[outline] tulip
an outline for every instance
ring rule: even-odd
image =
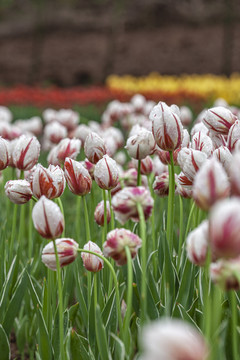
[[[227,141],[227,145],[231,153],[232,152],[233,152],[235,148],[236,144],[240,138],[240,122],[238,119],[231,127],[229,131]]]
[[[23,171],[29,170],[37,163],[40,152],[40,144],[36,137],[31,137],[23,135],[15,142],[15,147],[13,151],[12,156],[14,166],[21,170],[25,170]]]
[[[211,264],[210,267],[210,276],[212,281],[216,284],[220,286],[224,291],[233,290],[238,291],[240,288],[240,257],[237,257],[237,258],[225,260],[226,259],[220,259],[216,262]]]
[[[146,105],[146,100],[144,96],[140,94],[137,94],[133,96],[130,101],[133,106],[134,112],[139,113],[144,113],[145,103]]]
[[[58,112],[56,110],[52,109],[46,109],[44,110],[42,115],[45,122],[45,123],[49,123],[57,120],[57,114]]]
[[[205,133],[203,134],[208,134],[209,130],[202,122],[196,122],[192,128],[191,130],[191,134],[192,138],[197,132]]]
[[[67,138],[62,140],[61,140],[57,147],[57,157],[60,162],[60,163],[64,163],[65,159],[68,157],[73,159],[77,159],[76,158],[80,151],[81,145],[81,141],[78,139],[71,139]]]
[[[92,179],[89,173],[85,167],[78,162],[69,158],[66,158],[64,165],[64,171],[67,183],[70,190],[73,193],[80,196],[83,196],[89,193],[91,189],[92,185]]]
[[[39,199],[43,194],[49,199],[53,199],[61,196],[65,188],[65,179],[63,170],[58,166],[51,165],[50,164],[48,168],[44,168],[42,165],[38,164],[33,174],[31,183],[32,187],[33,194]]]
[[[180,109],[180,118],[183,125],[184,126],[189,126],[191,124],[193,117],[192,111],[191,111],[189,107],[185,106],[181,106]]]
[[[155,146],[155,141],[153,136],[151,132],[143,128],[136,134],[128,138],[126,146],[126,148],[129,154],[129,156],[135,159],[140,160],[144,159],[147,156],[152,154],[154,150]]]
[[[155,194],[161,197],[163,197],[168,196],[169,190],[169,176],[168,172],[165,172],[155,178],[155,180],[153,184],[153,189]]]
[[[48,164],[53,164],[51,165],[58,166],[56,165],[60,166],[61,165],[59,160],[58,157],[58,146],[56,146],[52,148],[47,157]]]
[[[192,138],[191,146],[193,150],[197,150],[206,153],[207,157],[210,157],[212,154],[213,150],[213,146],[211,138],[205,134],[201,132],[196,132]]]
[[[208,220],[204,220],[199,226],[189,233],[186,240],[187,246],[187,255],[189,259],[192,263],[197,265],[200,266],[204,266],[206,262],[207,253],[208,249],[208,235],[209,225]]]
[[[210,138],[212,141],[213,148],[216,149],[220,147],[221,146],[226,146],[227,144],[227,140],[226,135],[224,135],[217,133],[213,132],[209,130],[207,134]]]
[[[3,139],[10,140],[11,138],[11,125],[8,123],[7,123],[0,121],[0,137],[5,138]]]
[[[155,176],[161,175],[164,172],[168,171],[168,167],[160,160],[158,156],[155,155],[153,158],[153,172]]]
[[[196,174],[199,169],[207,159],[207,155],[204,153],[200,151],[191,149],[185,147],[179,152],[178,157],[178,162],[180,167],[186,176],[191,180],[193,180]]]
[[[178,194],[185,198],[192,198],[192,184],[193,184],[192,180],[188,179],[186,175],[182,172],[178,175],[176,183],[176,194]]]
[[[83,264],[86,269],[87,270],[95,273],[101,270],[104,266],[104,262],[102,259],[95,255],[88,253],[86,253],[82,252],[81,255],[83,262]],[[104,255],[103,254],[101,250],[98,246],[98,245],[91,241],[90,241],[86,244],[85,244],[83,249],[86,250],[94,252],[100,255]]]
[[[17,127],[23,132],[29,132],[37,136],[38,135],[40,135],[42,131],[42,121],[40,117],[39,116],[35,116],[27,120],[18,120],[13,124]]]
[[[59,206],[52,201],[48,199],[43,195],[35,205],[32,212],[32,217],[34,226],[41,236],[48,239],[54,239],[58,237],[62,234],[64,227],[64,219],[63,215],[60,210]]]
[[[57,113],[57,120],[61,125],[65,126],[68,130],[72,130],[76,127],[79,122],[79,114],[76,112],[70,109],[60,109]]]
[[[151,157],[149,156],[148,156],[142,160],[141,161],[140,171],[142,175],[148,175],[152,173],[153,169],[153,161]],[[138,161],[136,160],[132,160],[133,167],[136,169],[138,168]]]
[[[142,241],[138,236],[130,231],[123,228],[119,228],[111,231],[107,234],[107,239],[103,246],[103,250],[104,256],[113,258],[116,262],[116,265],[121,266],[127,263],[127,258],[125,248],[127,245],[130,251],[132,259],[137,255],[138,249],[141,247]]]
[[[125,171],[121,174],[120,175],[120,179],[124,182],[124,186],[130,187],[133,186],[137,186],[137,181],[138,173],[136,169],[132,168],[129,169]],[[141,178],[142,182],[142,186],[143,186],[147,187],[148,185],[147,177],[143,175]]]
[[[61,267],[68,265],[74,261],[77,257],[78,253],[78,249],[79,245],[73,239],[67,238],[60,238],[62,239],[58,239],[54,240],[56,245],[59,260],[60,266]],[[42,253],[42,261],[46,266],[52,270],[56,271],[57,269],[56,256],[55,254],[53,241],[51,241],[43,248]]]
[[[89,126],[88,126],[84,124],[80,124],[74,131],[73,133],[73,137],[77,138],[78,140],[79,138],[84,145],[86,138],[92,131]]]
[[[7,141],[1,137],[0,138],[0,170],[4,170],[9,164],[10,159],[9,152],[9,146]]]
[[[118,173],[118,169],[115,160],[111,159],[108,155],[104,155],[102,159],[98,161],[98,162],[95,167],[94,174],[94,178],[99,187],[105,190],[109,190],[114,188],[118,183],[119,176]]]
[[[228,134],[229,130],[233,124],[234,124],[237,119],[237,117],[228,109],[224,107],[220,106],[219,106],[207,110],[202,120],[205,126],[212,131],[216,132],[220,134]]]
[[[214,159],[215,158],[221,163],[227,174],[229,174],[230,168],[232,161],[232,155],[228,148],[225,146],[220,146],[218,149],[214,150],[213,155]]]
[[[4,189],[7,196],[10,200],[12,202],[16,204],[24,204],[28,202],[32,197],[32,192],[31,187],[29,182],[25,180],[9,180],[5,185]]]
[[[44,132],[45,137],[51,142],[55,144],[57,144],[63,139],[67,137],[67,131],[66,127],[62,125],[56,121],[55,121],[46,125]]]
[[[84,151],[86,156],[91,163],[96,164],[106,153],[106,148],[104,142],[104,140],[99,136],[96,133],[92,132],[86,138],[84,145]]]
[[[12,121],[13,115],[12,117],[12,112],[8,108],[4,106],[0,106],[0,122],[10,123]]]
[[[94,218],[97,224],[101,226],[104,226],[104,201],[101,201],[96,207],[94,214]],[[111,217],[111,215],[109,201],[106,202],[107,206],[107,224],[110,223]]]

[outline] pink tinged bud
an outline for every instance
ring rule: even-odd
[[[210,244],[214,257],[219,258],[221,257],[226,258],[232,258],[236,257],[240,255],[240,199],[232,197],[234,198],[222,200],[215,205],[212,209],[210,214],[209,225],[209,234]]]
[[[141,161],[140,171],[142,175],[148,175],[152,173],[153,169],[153,162],[150,156],[148,156],[142,160]],[[132,160],[132,164],[135,169],[139,168],[138,167],[138,161],[136,160]]]
[[[23,135],[16,141],[14,151],[13,149],[12,157],[15,168],[16,167],[20,170],[30,170],[37,162],[39,157],[40,151],[40,144],[36,137],[31,137]]]
[[[163,150],[168,151],[172,151],[180,147],[182,141],[183,133],[183,128],[180,119],[177,114],[172,111],[164,102],[159,102],[159,104],[154,107],[150,114],[150,120],[152,120],[152,132],[158,146]]]
[[[229,195],[230,191],[230,186],[227,175],[224,169],[220,163],[216,159],[212,158],[212,159],[206,161],[196,175],[193,186],[193,197],[197,205],[202,209],[207,211],[217,201],[225,198]]]
[[[221,259],[216,262],[211,264],[210,267],[210,276],[212,281],[216,284],[220,286],[224,291],[233,290],[238,291],[240,288],[240,257],[237,257],[237,258],[225,260]]]
[[[44,130],[44,134],[46,138],[50,141],[55,144],[57,144],[63,139],[67,137],[67,128],[55,121],[53,122],[52,122],[47,125],[46,126]]]
[[[118,169],[116,163],[116,161],[111,158],[107,155],[104,155],[102,159],[98,161],[98,162],[95,167],[94,174],[94,178],[99,187],[103,189],[108,190],[112,189],[117,186],[119,177],[118,173]]]
[[[236,144],[240,138],[240,122],[238,119],[232,126],[229,131],[227,141],[227,145],[231,153],[232,152],[233,152],[235,148]]]
[[[214,150],[213,155],[214,159],[215,158],[221,163],[225,170],[227,174],[229,174],[229,170],[232,162],[232,155],[228,148],[225,146],[220,146],[218,149]]]
[[[4,189],[7,196],[10,200],[12,202],[16,204],[24,204],[28,202],[32,197],[32,192],[31,187],[29,182],[25,180],[9,180],[5,185]]]
[[[94,179],[94,174],[95,164],[92,163],[86,158],[83,163],[83,165],[88,171],[92,179]]]
[[[154,182],[153,185],[153,189],[155,194],[161,197],[163,197],[168,196],[169,190],[169,176],[168,172],[166,172],[156,177]]]
[[[136,169],[132,168],[131,169],[124,171],[120,176],[120,178],[124,181],[124,185],[128,187],[135,186],[137,186],[137,179],[138,173]],[[142,185],[146,187],[148,186],[148,182],[146,176],[142,176]]]
[[[234,124],[237,119],[237,117],[228,109],[224,107],[220,106],[219,107],[215,107],[208,110],[206,112],[203,119],[202,120],[205,126],[209,128],[209,130],[216,132],[220,134],[228,134],[229,130],[233,124]]]
[[[43,194],[49,199],[53,199],[61,196],[65,188],[65,179],[63,170],[58,166],[51,165],[50,164],[48,168],[44,168],[42,165],[38,164],[33,174],[31,185],[32,185],[32,190],[35,197],[40,198]]]
[[[160,161],[164,164],[167,165],[171,163],[169,151],[165,151],[158,148],[155,152],[159,157]],[[174,165],[178,166],[178,154],[180,150],[180,148],[174,151],[173,152],[173,159]]]
[[[154,150],[155,146],[155,141],[153,136],[151,132],[143,128],[137,134],[132,136],[128,138],[126,146],[126,148],[129,154],[129,156],[135,159],[140,160],[144,159],[147,156],[152,154]]]
[[[81,141],[78,139],[67,139],[69,138],[61,140],[57,147],[57,157],[60,162],[60,163],[64,163],[66,157],[67,158],[68,157],[75,160],[80,151],[81,145]]]
[[[103,250],[104,256],[113,258],[118,266],[123,265],[127,263],[127,259],[125,250],[125,246],[128,246],[133,259],[137,254],[138,249],[142,246],[142,240],[135,234],[130,231],[123,228],[119,228],[114,230],[113,230],[107,234],[107,239],[103,246]]]
[[[191,180],[193,180],[197,172],[203,164],[207,159],[207,155],[204,153],[197,150],[195,150],[187,148],[184,148],[179,152],[178,157],[178,162],[180,167],[186,176]]]
[[[91,191],[92,183],[92,179],[89,173],[85,167],[78,162],[69,158],[66,158],[64,165],[64,170],[67,183],[70,190],[70,191],[76,195],[83,196],[87,194]]]
[[[86,253],[82,252],[81,255],[83,262],[83,264],[86,269],[87,270],[95,273],[101,270],[104,266],[104,262],[102,259],[95,255],[88,253]],[[91,251],[103,256],[103,254],[101,250],[98,246],[98,245],[93,242],[90,241],[86,244],[85,244],[83,249],[86,250]]]
[[[1,137],[0,138],[0,170],[4,170],[8,165],[10,160],[9,151],[9,146],[7,141]]]
[[[73,239],[67,238],[63,238],[59,239],[56,239],[55,241],[57,249],[58,256],[60,264],[60,268],[68,265],[74,261],[77,257],[78,253],[78,249],[79,245]],[[56,271],[57,269],[56,258],[55,254],[53,241],[51,241],[43,248],[42,255],[42,261],[46,266],[52,270]]]
[[[186,240],[187,246],[187,254],[188,258],[192,263],[197,265],[200,266],[204,266],[206,261],[207,254],[208,248],[208,237],[209,225],[207,220],[204,220],[199,226],[189,233]]]
[[[192,184],[193,184],[192,180],[188,179],[186,175],[182,172],[178,175],[176,183],[177,188],[176,189],[176,194],[178,194],[185,198],[192,198]]]
[[[115,213],[116,219],[122,224],[131,219],[136,222],[140,221],[139,220],[139,216],[137,208],[137,203],[141,204],[144,214],[146,221],[150,217],[154,203],[149,191],[149,190],[141,186],[142,187],[126,187],[117,193],[113,198],[112,203],[113,209]]]
[[[203,133],[199,132],[197,132],[193,137],[192,139],[191,146],[193,150],[196,150],[204,152],[207,156],[209,158],[212,154],[213,150],[213,146],[212,141],[210,138],[210,137]]]
[[[89,160],[91,163],[96,164],[99,160],[103,158],[103,157],[106,153],[106,148],[104,142],[104,140],[95,133],[93,132],[87,136],[84,145],[84,151],[86,156]]]
[[[201,334],[192,326],[188,323],[181,320],[173,319],[162,319],[153,322],[145,326],[142,333],[142,344],[143,352],[141,360],[207,360],[208,356],[208,349],[205,341]]]
[[[97,224],[101,226],[104,226],[104,201],[101,201],[97,206],[94,213],[94,218]],[[110,206],[108,200],[107,202],[107,224],[110,223],[111,217]]]
[[[35,229],[37,230],[42,237],[49,239],[54,239],[58,237],[62,234],[64,227],[64,219],[63,215],[60,210],[59,206],[52,201],[48,199],[43,195],[35,205],[32,212],[32,217]]]

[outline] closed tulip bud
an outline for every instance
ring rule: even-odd
[[[94,179],[94,176],[95,164],[91,163],[87,158],[83,161],[83,166],[87,169],[92,179]]]
[[[143,352],[141,360],[207,360],[208,356],[208,349],[205,341],[201,334],[190,324],[177,319],[162,319],[152,322],[144,327],[142,333],[142,344]]]
[[[44,134],[46,138],[50,141],[55,144],[57,144],[63,139],[67,137],[67,131],[66,127],[65,127],[56,121],[52,122],[47,125],[46,126],[44,130]]]
[[[180,119],[177,114],[172,111],[164,102],[159,102],[159,104],[154,107],[150,114],[150,120],[152,120],[152,132],[158,146],[163,150],[168,151],[172,151],[180,147],[182,141],[183,133],[183,128]]]
[[[0,122],[10,123],[12,121],[13,115],[12,117],[12,113],[7,107],[3,106],[0,106]]]
[[[106,153],[106,148],[104,142],[104,140],[99,136],[96,133],[92,132],[86,138],[84,145],[84,151],[86,156],[91,163],[96,164],[99,160],[103,158],[103,157]]]
[[[81,145],[81,141],[78,139],[71,139],[67,138],[62,140],[61,140],[57,147],[57,157],[60,162],[60,163],[64,163],[65,159],[68,157],[75,160],[80,151]]]
[[[39,157],[40,151],[40,144],[36,137],[31,137],[23,135],[16,141],[14,151],[13,149],[12,157],[15,168],[16,167],[20,170],[30,170],[37,162]]]
[[[201,209],[205,210],[209,210],[212,205],[217,201],[227,197],[230,192],[230,186],[227,175],[224,169],[220,163],[216,159],[212,158],[212,159],[206,161],[196,175],[193,186],[193,197],[196,203]]]
[[[238,256],[237,258],[225,260],[224,259],[220,259],[216,262],[211,264],[210,267],[210,275],[211,279],[214,283],[218,285],[225,291],[233,290],[238,291],[240,288],[240,257]]]
[[[155,180],[153,184],[153,189],[155,194],[161,197],[163,197],[168,196],[169,190],[169,176],[168,172],[165,172],[155,178]]]
[[[64,218],[58,205],[44,196],[43,195],[35,205],[32,212],[32,217],[35,229],[37,230],[42,237],[49,239],[54,239],[58,237],[62,234],[64,227]]]
[[[240,153],[235,153],[233,157],[232,155],[232,162],[229,170],[231,187],[231,194],[233,195],[240,196]]]
[[[193,181],[187,178],[187,176],[182,172],[177,176],[176,187],[176,194],[178,194],[185,198],[192,198],[192,189]]]
[[[79,244],[72,239],[68,238],[60,238],[62,239],[58,239],[54,240],[56,245],[59,260],[60,266],[61,267],[67,266],[71,263],[77,258]],[[57,269],[56,257],[54,247],[53,241],[51,241],[43,248],[42,253],[42,261],[46,266],[52,270],[56,271]]]
[[[10,159],[9,150],[9,146],[7,141],[1,137],[0,138],[0,170],[4,170],[9,164]]]
[[[150,194],[149,190],[141,186],[142,187],[126,187],[117,193],[113,198],[112,203],[113,209],[115,213],[116,219],[122,224],[123,224],[130,219],[137,222],[139,221],[139,216],[137,206],[138,202],[141,205],[144,213],[145,219],[146,221],[150,216],[152,211],[153,205],[153,199]]]
[[[155,146],[155,141],[153,136],[151,132],[143,128],[137,134],[130,137],[127,141],[126,148],[129,154],[129,156],[135,159],[140,160],[144,159],[147,156],[152,154],[154,150]]]
[[[135,168],[131,168],[123,172],[120,176],[121,180],[123,180],[125,186],[129,187],[133,186],[137,186],[137,179],[138,173],[136,169]],[[142,179],[142,185],[146,187],[148,186],[148,182],[146,176],[143,175],[141,181]]]
[[[104,262],[102,259],[95,255],[88,253],[86,253],[82,252],[81,255],[83,262],[83,264],[86,269],[87,270],[95,273],[101,270],[104,266]],[[85,244],[83,249],[86,250],[94,252],[100,255],[104,255],[103,254],[101,250],[98,246],[98,245],[91,241],[90,241],[86,244]]]
[[[33,174],[32,179],[31,186],[32,184],[32,190],[35,197],[40,198],[43,194],[49,199],[53,199],[61,196],[65,188],[65,179],[63,170],[58,166],[51,165],[50,164],[48,168],[44,168],[42,165],[38,164]]]
[[[79,138],[84,145],[86,138],[92,131],[89,126],[88,126],[84,124],[80,124],[74,131],[73,133],[73,137],[77,138],[78,140]]]
[[[67,183],[70,190],[70,191],[76,195],[83,196],[87,194],[91,191],[92,183],[92,179],[89,173],[85,167],[78,162],[71,159],[70,158],[66,158],[64,165],[64,170]]]
[[[209,158],[212,154],[213,150],[213,146],[211,138],[205,134],[201,132],[197,132],[192,138],[192,140],[191,145],[192,149],[204,152],[207,156]]]
[[[116,265],[120,266],[127,263],[127,258],[125,248],[127,245],[133,259],[137,254],[138,249],[142,246],[142,240],[135,234],[128,230],[123,228],[119,228],[111,231],[107,235],[107,239],[103,246],[103,250],[104,256],[113,258],[116,262]]]
[[[144,112],[144,108],[146,103],[146,100],[144,96],[140,94],[137,94],[133,96],[130,101],[133,106],[134,110],[136,113],[140,113],[140,114]]]
[[[45,123],[49,123],[57,120],[57,113],[59,112],[53,109],[45,109],[42,114],[43,118]]]
[[[207,253],[208,249],[208,238],[209,224],[207,220],[204,220],[199,226],[189,233],[186,240],[187,246],[187,255],[189,259],[192,263],[197,265],[200,266],[204,266],[206,262]]]
[[[207,134],[210,138],[212,141],[213,148],[216,149],[220,147],[221,146],[226,146],[227,144],[227,140],[226,135],[222,135],[222,134],[215,133],[209,130]]]
[[[48,164],[53,164],[51,165],[58,166],[56,165],[60,166],[61,165],[59,160],[58,157],[58,146],[56,146],[52,148],[47,157]]]
[[[65,126],[68,130],[72,130],[76,127],[79,122],[79,114],[76,112],[70,109],[60,109],[57,113],[57,120],[61,125]]]
[[[201,132],[202,133],[207,134],[209,133],[209,129],[201,122],[196,122],[192,128],[191,131],[191,136],[193,137],[197,132]]]
[[[232,155],[228,148],[225,146],[220,146],[218,149],[214,150],[213,155],[214,159],[215,158],[221,163],[227,174],[229,174],[229,170],[232,162]]]
[[[184,126],[189,126],[191,124],[193,117],[192,111],[191,111],[189,107],[185,106],[181,106],[180,109],[180,118],[183,125]]]
[[[38,135],[40,135],[42,131],[42,121],[40,117],[39,116],[35,116],[27,120],[18,120],[13,124],[15,125],[23,132],[29,132],[37,136]]]
[[[215,258],[232,258],[236,257],[240,255],[240,200],[234,197],[230,199],[225,199],[217,203],[211,210],[209,221],[209,239],[211,248]]]
[[[152,173],[153,169],[153,162],[150,156],[148,156],[142,160],[141,161],[140,171],[142,175],[148,175]],[[131,160],[133,161],[132,164],[135,169],[139,168],[138,167],[138,161],[136,160]]]
[[[155,154],[157,154],[161,162],[166,165],[170,164],[171,162],[169,151],[165,151],[158,148],[157,150],[156,148]],[[178,154],[180,150],[180,148],[174,151],[173,152],[173,161],[175,166],[178,166]]]
[[[105,190],[109,190],[114,188],[118,183],[119,176],[118,173],[118,169],[115,160],[111,159],[108,155],[104,155],[102,159],[96,164],[94,172],[94,178],[99,187]]]
[[[229,131],[227,141],[227,145],[231,153],[232,152],[233,152],[235,148],[236,143],[237,143],[240,138],[240,122],[238,119],[232,126]]]
[[[207,128],[212,131],[216,132],[220,134],[228,134],[229,130],[234,123],[237,119],[237,117],[228,109],[224,107],[220,106],[219,106],[207,110],[202,120],[202,121]]]
[[[94,218],[97,224],[101,226],[104,226],[104,201],[101,201],[97,206],[94,213]],[[110,223],[111,217],[110,206],[108,200],[107,202],[107,224]]]
[[[187,177],[191,180],[193,180],[197,172],[203,164],[207,159],[207,155],[204,153],[200,151],[187,148],[184,148],[179,152],[178,157],[178,162],[181,169]]]
[[[16,204],[24,204],[28,202],[32,197],[32,192],[31,187],[29,182],[25,180],[9,180],[5,185],[4,189],[7,196],[10,200],[12,202]]]

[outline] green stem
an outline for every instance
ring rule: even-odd
[[[108,190],[108,197],[110,209],[111,215],[111,230],[114,230],[115,227],[114,214],[112,207],[111,194],[111,190]]]
[[[59,330],[60,350],[60,358],[61,360],[65,360],[64,345],[64,335],[63,316],[63,307],[62,288],[62,282],[60,264],[57,249],[57,247],[55,241],[56,240],[53,240],[54,248],[56,259],[57,271],[58,291],[59,309],[58,307],[59,315]]]
[[[183,203],[181,195],[179,195],[179,235],[178,252],[177,265],[177,269],[179,269],[180,262],[182,249],[183,237]]]
[[[65,219],[64,212],[64,210],[62,202],[60,197],[58,197],[57,200],[58,204],[63,215],[64,220]],[[62,238],[66,237],[65,236],[65,226],[64,229],[62,233]]]
[[[141,186],[141,160],[138,160],[138,167],[137,182],[137,186]]]
[[[126,314],[124,320],[124,342],[127,353],[129,353],[129,339],[130,319],[132,310],[132,306],[133,280],[132,260],[131,254],[130,250],[128,246],[125,246],[125,250],[127,258],[128,279],[127,290],[127,307]]]
[[[97,273],[94,273],[94,309],[96,309],[97,305]]]
[[[16,231],[17,214],[18,206],[17,204],[14,204],[13,219],[12,224],[12,228],[10,244],[9,256],[9,260],[8,262],[10,267],[13,256],[14,243]]]
[[[81,218],[80,214],[81,204],[82,197],[81,196],[77,196],[76,203],[76,214],[75,223],[76,229],[75,227],[77,242],[81,243],[80,242],[80,232]]]
[[[86,237],[87,242],[89,242],[91,239],[90,230],[89,219],[87,205],[86,200],[86,196],[83,196],[84,212],[85,221]],[[90,311],[91,301],[91,293],[92,279],[91,272],[88,271],[87,274],[88,292],[88,303],[89,309]]]
[[[204,284],[203,288],[204,290],[204,306],[203,311],[204,331],[207,340],[211,343],[211,323],[212,319],[211,306],[211,296],[210,292],[211,288],[210,289],[211,283],[209,277],[209,271],[211,259],[211,254],[209,249],[208,251],[206,261],[204,269],[204,280],[203,278]]]
[[[238,325],[237,316],[237,308],[236,295],[234,290],[231,290],[230,294],[231,308],[231,326],[232,344],[233,356],[233,360],[237,360],[239,359],[238,344],[238,336],[237,323]]]
[[[167,226],[167,238],[169,245],[170,252],[172,253],[173,245],[173,229],[174,209],[175,189],[175,175],[174,168],[173,155],[172,151],[169,151],[170,156],[169,175],[169,188],[168,203],[168,207]]]
[[[107,233],[107,203],[105,190],[103,188],[103,192],[104,208],[104,241],[105,241]]]
[[[32,233],[33,227],[32,216],[33,202],[31,201],[29,201],[29,210],[28,227],[28,258],[30,259],[32,257],[33,241]]]
[[[22,206],[21,204],[20,215],[20,220],[18,236],[18,251],[21,256],[24,243],[23,245],[24,238],[25,220],[25,204],[23,204]]]
[[[152,257],[153,265],[153,270],[154,276],[156,279],[157,275],[157,255],[156,250],[157,250],[156,245],[156,241],[155,222],[155,202],[154,200],[153,207],[151,217],[151,228],[152,246],[152,250],[154,253]],[[148,184],[152,198],[155,200],[155,196],[152,185],[152,181],[151,176],[148,176]]]

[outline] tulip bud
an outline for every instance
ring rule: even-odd
[[[230,192],[230,186],[227,175],[224,169],[220,163],[216,159],[212,158],[212,159],[206,161],[196,175],[193,186],[193,197],[197,205],[202,209],[207,211],[217,201],[227,197]]]
[[[21,170],[29,170],[37,163],[40,152],[40,144],[36,137],[31,137],[23,135],[16,141],[15,146],[12,155],[14,166]]]
[[[52,122],[47,125],[46,126],[44,130],[44,134],[46,138],[50,141],[55,144],[57,144],[63,139],[67,137],[67,131],[66,127],[65,127],[57,122],[58,121],[53,121],[55,122]]]
[[[208,349],[205,341],[201,334],[190,324],[177,319],[160,319],[162,320],[157,320],[145,326],[142,332],[142,343],[143,353],[141,359],[142,360],[207,360],[208,356]]]
[[[137,203],[141,204],[144,214],[146,221],[150,216],[152,211],[153,205],[153,200],[150,194],[149,190],[141,186],[142,187],[126,187],[117,193],[113,198],[112,203],[113,209],[115,213],[116,218],[122,225],[131,218],[134,221],[139,222],[139,216],[137,208]]]
[[[215,258],[221,258],[219,257],[227,258],[232,258],[236,257],[240,255],[240,200],[234,197],[232,198],[223,200],[217,203],[211,210],[209,221],[209,233],[210,245]]]
[[[187,177],[191,180],[193,180],[196,174],[199,169],[207,159],[207,155],[204,153],[197,150],[195,150],[187,148],[184,148],[179,152],[178,157],[178,162],[181,169]]]
[[[220,134],[228,134],[230,128],[238,118],[235,115],[234,116],[230,110],[224,107],[220,106],[219,106],[207,110],[202,121],[206,127],[207,127],[212,131],[216,132]]]
[[[47,199],[45,196],[42,196],[38,202],[35,205],[32,212],[32,217],[35,229],[37,230],[42,237],[49,239],[54,239],[58,237],[62,234],[64,227],[64,219],[63,215],[60,210],[59,206],[52,201]]]
[[[35,116],[27,120],[19,120],[15,121],[14,125],[23,132],[29,132],[32,134],[36,135],[36,136],[41,134],[42,130],[42,121],[40,117],[39,116]]]
[[[148,156],[142,160],[141,161],[140,171],[142,175],[148,175],[152,173],[153,169],[153,162],[150,156]],[[133,159],[131,163],[134,168],[137,169],[138,167],[138,161]]]
[[[51,165],[50,164],[48,168],[44,168],[42,165],[38,164],[33,174],[32,180],[31,184],[33,193],[38,199],[44,194],[48,199],[53,199],[61,196],[65,188],[65,179],[63,170],[58,166]]]
[[[111,158],[107,155],[104,155],[102,159],[98,161],[98,162],[95,167],[94,174],[94,178],[99,187],[105,190],[109,190],[115,187],[118,183],[119,176],[118,173],[118,169],[116,163],[116,161]]]
[[[168,196],[169,190],[169,176],[168,172],[165,172],[155,178],[155,180],[153,184],[153,189],[155,194],[161,197],[163,197]]]
[[[189,126],[191,124],[193,117],[192,111],[191,111],[189,107],[185,106],[181,106],[180,109],[180,118],[183,125],[184,126]]]
[[[218,149],[214,150],[213,155],[214,159],[215,158],[221,163],[225,170],[227,174],[229,174],[229,170],[232,162],[232,155],[228,148],[225,146],[220,146]]]
[[[126,146],[126,148],[129,154],[129,156],[135,159],[140,160],[144,159],[147,156],[152,154],[154,150],[155,146],[155,141],[151,132],[143,128],[136,134],[128,138]]]
[[[70,190],[70,191],[76,195],[83,196],[89,193],[91,189],[92,185],[92,180],[90,175],[85,167],[80,164],[80,163],[69,158],[66,158],[64,165],[64,170],[67,183]]]
[[[237,257],[237,258],[225,260],[221,259],[216,262],[211,264],[210,267],[210,276],[212,281],[216,284],[220,286],[224,291],[233,290],[238,291],[240,288],[240,257]]]
[[[186,240],[187,246],[187,255],[189,259],[192,263],[197,265],[200,266],[204,266],[206,262],[207,253],[208,249],[208,235],[209,225],[207,220],[204,220],[199,226],[189,233]]]
[[[240,138],[240,122],[238,119],[231,127],[229,131],[227,141],[227,145],[231,153],[232,152],[233,152],[235,148],[236,143],[237,143]]]
[[[0,170],[3,170],[8,166],[9,162],[9,149],[8,142],[4,139],[1,136],[0,139]]]
[[[183,128],[180,120],[177,114],[172,111],[164,102],[159,102],[159,104],[154,107],[150,114],[150,120],[152,120],[152,132],[158,146],[163,150],[168,151],[172,151],[176,149],[181,145],[183,134]]]
[[[106,154],[106,150],[104,142],[104,140],[95,133],[93,132],[87,136],[84,145],[84,151],[86,156],[89,160],[91,163],[95,164]]]
[[[53,109],[46,109],[44,110],[42,115],[45,122],[45,123],[49,123],[57,120],[57,111]]]
[[[73,130],[77,125],[79,121],[79,114],[76,112],[70,109],[60,109],[57,113],[57,120],[60,124],[64,126],[69,130]]]
[[[226,146],[227,144],[227,140],[226,136],[228,135],[223,135],[209,130],[207,134],[210,138],[212,142],[213,148],[216,149],[220,147],[221,146]]]
[[[155,176],[161,175],[162,173],[167,171],[168,169],[168,167],[163,163],[162,162],[156,154],[153,158],[153,172]]]
[[[142,246],[142,240],[135,234],[130,231],[123,228],[119,228],[111,231],[107,235],[107,239],[103,246],[103,250],[104,256],[113,258],[116,262],[116,265],[120,266],[127,263],[127,258],[125,248],[127,245],[133,259],[137,254],[138,249]]]
[[[76,159],[76,158],[80,151],[81,145],[81,141],[78,139],[70,139],[66,138],[66,139],[61,140],[57,147],[57,157],[60,162],[60,163],[64,163],[65,159],[65,158],[70,157],[68,158]]]
[[[201,132],[202,133],[207,134],[209,133],[209,129],[201,122],[196,122],[192,128],[191,131],[191,136],[193,137],[197,132]]]
[[[125,171],[120,175],[120,179],[123,181],[125,186],[129,187],[133,186],[137,186],[137,182],[138,172],[135,168],[131,168]],[[142,176],[142,185],[146,187],[148,186],[148,184],[146,176]]]
[[[47,157],[48,164],[51,164],[55,166],[59,166],[61,165],[59,160],[58,157],[58,146],[56,146],[52,148]]]
[[[207,157],[210,157],[212,154],[213,150],[213,146],[212,141],[209,136],[201,132],[196,132],[192,138],[192,149],[195,150],[201,151],[205,153],[206,153]]]
[[[97,224],[101,226],[104,226],[104,201],[101,201],[97,206],[94,213],[94,218]],[[107,201],[107,224],[109,223],[111,219],[111,215],[109,201]]]
[[[73,137],[78,138],[76,139],[80,139],[83,144],[85,143],[86,137],[93,131],[89,128],[90,127],[84,124],[80,124],[74,131],[73,133]]]
[[[57,248],[58,257],[59,259],[60,267],[63,267],[70,264],[71,263],[77,258],[79,244],[72,239],[68,238],[60,238],[62,239],[58,239],[54,240]],[[42,253],[42,261],[46,266],[52,270],[56,271],[57,269],[56,258],[53,241],[51,241],[43,248]]]
[[[87,270],[95,273],[101,270],[104,266],[104,262],[102,259],[95,255],[88,253],[86,253],[82,252],[81,255],[83,262],[83,264],[86,269]],[[100,255],[104,255],[103,254],[101,250],[98,246],[98,245],[91,241],[90,241],[86,244],[85,244],[83,249],[86,250],[94,252]]]
[[[16,204],[24,204],[28,202],[32,197],[32,192],[31,187],[29,182],[25,180],[9,180],[5,185],[4,189],[7,196],[10,200],[12,202]]]
[[[176,189],[176,194],[178,194],[185,198],[192,198],[192,184],[193,184],[192,180],[188,179],[186,175],[182,172],[178,175],[176,183],[177,188]]]
[[[91,163],[87,158],[83,161],[83,166],[87,169],[92,179],[94,179],[94,176],[95,164]]]
[[[12,121],[13,115],[12,117],[12,112],[8,108],[4,106],[0,106],[0,122],[10,123]]]

